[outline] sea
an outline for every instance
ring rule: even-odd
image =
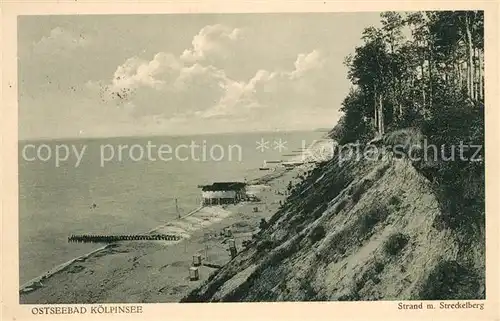
[[[209,184],[215,181],[245,181],[264,175],[267,171],[258,170],[266,160],[291,160],[295,152],[321,138],[326,133],[319,131],[301,131],[282,132],[223,134],[161,137],[126,137],[19,141],[19,281],[21,285],[58,265],[103,246],[98,244],[67,243],[67,237],[72,234],[122,234],[143,233],[168,222],[198,207],[201,201],[200,184]]]

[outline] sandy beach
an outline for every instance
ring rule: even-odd
[[[312,164],[304,164],[289,170],[278,168],[263,172],[262,176],[248,182],[248,190],[260,199],[255,202],[244,202],[233,205],[202,207],[181,218],[158,227],[148,232],[154,234],[176,234],[183,238],[179,241],[137,241],[119,242],[108,245],[84,256],[79,257],[53,269],[44,275],[24,285],[20,291],[20,303],[30,304],[39,303],[105,303],[128,302],[177,302],[190,291],[201,284],[219,267],[230,261],[230,254],[228,250],[228,239],[234,239],[238,250],[243,249],[243,241],[252,239],[252,234],[258,232],[261,219],[268,219],[274,214],[286,197],[287,187],[290,183],[295,184],[301,175],[311,168]],[[199,267],[199,281],[189,281],[189,271],[195,254],[201,254],[204,266]],[[225,229],[230,229],[232,236],[228,237],[223,234]]]

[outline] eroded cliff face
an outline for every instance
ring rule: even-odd
[[[376,160],[352,160],[340,162],[337,157],[316,167],[302,182],[294,186],[286,202],[270,221],[268,227],[261,231],[253,243],[214,275],[204,284],[184,298],[181,302],[218,301],[289,301],[342,300],[382,300],[466,298],[478,298],[484,295],[484,278],[481,273],[480,255],[466,263],[459,257],[463,252],[452,230],[441,228],[434,223],[440,207],[428,180],[416,171],[407,158],[394,158],[391,154],[381,153]]]

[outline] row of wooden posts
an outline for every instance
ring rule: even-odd
[[[68,237],[68,242],[87,243],[110,243],[120,241],[150,240],[163,240],[176,241],[181,239],[181,237],[177,235],[169,235],[158,234],[154,235],[72,235]]]

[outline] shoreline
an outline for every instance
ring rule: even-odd
[[[63,271],[72,264],[89,257],[109,247],[112,244],[108,244],[82,255],[78,256],[63,263],[55,266],[45,273],[34,278],[20,286],[19,291],[20,294],[27,293],[34,291],[43,286],[36,285],[37,283],[41,283],[41,281],[45,280],[53,276],[58,273]],[[32,287],[34,289],[28,289]]]
[[[230,209],[226,211],[225,207],[213,207],[200,206],[187,214],[164,224],[159,225],[143,234],[149,234],[155,232],[162,234],[162,229],[175,228],[180,228],[176,231],[182,238],[178,241],[169,241],[165,242],[157,241],[152,242],[148,245],[156,249],[158,247],[165,251],[176,251],[167,249],[184,242],[185,248],[200,245],[200,232],[204,232],[204,239],[208,231],[215,230],[217,235],[218,229],[216,226],[227,224],[228,222],[237,221],[243,219],[242,209],[251,213],[251,207],[262,206],[263,204],[266,209],[271,206],[271,202],[275,207],[277,203],[274,196],[269,198],[272,200],[257,202],[244,202],[234,205],[230,205]],[[115,253],[113,249],[117,248],[123,252],[132,253],[143,247],[142,242],[138,242],[134,244],[127,242],[117,242],[105,245],[87,253],[76,257],[52,268],[47,272],[27,282],[20,286],[19,291],[20,297],[29,296],[38,292],[44,291],[48,291],[46,286],[40,282],[45,281],[51,284],[51,280],[59,277],[63,279],[65,278],[64,274],[73,274],[78,272],[69,271],[73,267],[78,267],[78,263],[95,260]],[[304,166],[309,167],[308,163],[297,166],[291,170],[287,170],[283,168],[273,168],[271,172],[264,173],[248,181],[248,185],[270,187],[267,185],[286,175],[290,176],[289,179],[296,175],[297,170],[303,170]],[[227,263],[221,256],[225,251],[218,249],[216,254],[212,255],[215,257],[215,266]],[[305,153],[309,153],[314,146],[310,146],[303,150],[300,157],[305,157]],[[242,234],[240,238],[250,237],[252,233],[248,231]],[[270,217],[275,213],[275,209],[272,213],[265,213]],[[204,274],[211,273],[209,270],[203,272]],[[184,228],[185,234],[179,232]],[[201,215],[197,218],[195,214]],[[57,291],[57,281],[55,290]],[[286,186],[280,186],[281,189]]]
[[[63,271],[70,265],[79,261],[87,258],[92,255],[97,253],[111,246],[116,243],[110,243],[105,245],[84,254],[75,257],[67,261],[55,266],[49,270],[45,273],[37,276],[31,279],[23,284],[19,287],[19,294],[26,293],[36,290],[39,286],[36,285],[36,284],[58,273]],[[181,217],[174,220],[183,219],[192,215],[196,213],[201,210],[205,206],[200,206],[187,214]],[[143,234],[149,234],[154,232],[171,223],[167,223],[165,224],[159,225],[152,229]],[[26,291],[33,287],[35,288],[30,291]]]
[[[96,249],[82,255],[77,256],[65,262],[55,266],[49,270],[45,273],[38,276],[26,282],[19,287],[19,294],[28,293],[34,291],[41,286],[36,285],[44,280],[49,278],[58,273],[63,271],[72,264],[88,258],[88,257],[106,249],[117,243],[110,243]],[[201,210],[205,206],[200,206],[187,214],[181,217],[174,220],[181,220],[190,216],[196,213]],[[149,234],[154,232],[169,224],[170,222],[165,224],[159,225],[152,229],[143,234]],[[34,288],[30,290],[31,286]]]
[[[19,287],[19,294],[31,293],[44,286],[38,284],[45,280],[50,278],[58,273],[62,272],[71,265],[98,253],[112,246],[117,243],[110,243],[82,255],[77,256],[65,262],[55,266],[46,272],[26,282]],[[171,224],[176,221],[182,220],[192,215],[197,213],[206,206],[200,206],[187,214],[179,218],[177,218],[167,223],[159,225],[145,232],[144,234],[149,234],[157,231]],[[277,175],[274,169],[272,173],[267,173],[257,178],[252,179],[249,183],[249,185],[259,185],[279,177],[281,175]],[[180,242],[179,240],[174,242]]]

